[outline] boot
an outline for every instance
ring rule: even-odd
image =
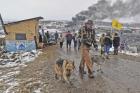
[[[116,50],[116,55],[118,55],[118,50]]]
[[[106,59],[109,59],[109,57],[110,56],[106,55]]]
[[[90,78],[94,78],[93,71],[91,71],[88,67],[88,74],[89,72],[88,77]]]
[[[89,74],[88,77],[90,78],[94,78],[94,75],[93,74]]]
[[[117,50],[115,48],[114,52],[114,55],[117,55]]]

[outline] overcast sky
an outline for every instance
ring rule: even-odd
[[[0,0],[0,12],[2,15],[3,19],[18,20],[26,18],[30,18],[34,17],[41,16],[48,20],[54,20],[52,19],[61,20],[71,20],[72,17],[76,14],[82,10],[84,10],[88,8],[92,4],[97,2],[97,0]]]

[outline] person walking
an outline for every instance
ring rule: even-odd
[[[120,38],[117,33],[114,34],[113,43],[114,51],[114,55],[118,55],[118,48],[120,45]]]
[[[70,48],[71,48],[71,42],[73,38],[71,33],[70,32],[69,30],[66,36],[66,43],[67,49]]]
[[[75,50],[77,48],[78,38],[77,33],[75,33],[73,37],[74,47]]]
[[[80,70],[81,77],[83,77],[85,65],[86,65],[88,70],[88,74],[89,78],[94,78],[93,73],[93,65],[91,61],[91,58],[89,52],[90,48],[92,45],[92,40],[95,40],[95,37],[91,37],[92,33],[94,33],[94,32],[93,28],[92,30],[93,22],[92,20],[88,20],[85,24],[85,26],[81,27],[80,31],[79,29],[79,33],[81,36],[81,42],[82,40],[81,46],[81,50],[82,56],[81,54],[82,57],[81,62],[79,68],[79,72]]]
[[[102,56],[104,53],[104,44],[105,34],[102,34],[99,41],[101,46],[101,52],[100,52]]]
[[[57,31],[56,32],[54,35],[55,35],[55,38],[56,44],[59,36],[59,35]]]
[[[78,35],[78,39],[77,42],[78,46],[78,50],[80,50],[81,44],[81,35]]]
[[[81,71],[81,75],[83,79],[83,75],[85,72],[84,71],[85,65],[87,67],[88,73],[88,77],[90,78],[94,78],[93,73],[93,65],[91,61],[91,58],[89,52],[90,48],[92,45],[91,41],[87,40],[89,39],[84,38],[84,40],[82,40],[82,58],[79,69]]]
[[[45,33],[47,44],[49,43],[50,35],[48,30],[47,33]]]
[[[60,48],[64,47],[63,46],[64,39],[62,34],[60,34]]]
[[[109,52],[112,45],[112,41],[109,33],[107,33],[104,39],[104,48],[105,54],[107,59],[109,59]]]
[[[43,42],[41,44],[41,48],[45,48],[46,46],[47,41],[46,36],[44,32],[44,30],[40,25],[39,27],[39,42]]]

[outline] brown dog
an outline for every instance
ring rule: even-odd
[[[57,80],[59,75],[61,77],[61,81],[63,79],[68,83],[70,84],[70,77],[75,68],[74,61],[69,60],[65,59],[61,59],[61,58],[57,60],[55,64],[54,71],[55,69],[55,77]]]

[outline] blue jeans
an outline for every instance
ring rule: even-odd
[[[111,45],[105,45],[104,48],[104,52],[108,55],[109,54],[110,46]]]

